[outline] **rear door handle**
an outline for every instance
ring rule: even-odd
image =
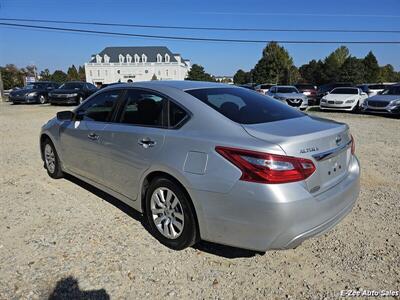
[[[100,136],[92,132],[90,133],[89,133],[87,137],[92,140],[98,140]]]
[[[144,138],[140,140],[139,139],[138,144],[145,148],[154,147],[156,145],[156,141],[152,140],[149,138]]]

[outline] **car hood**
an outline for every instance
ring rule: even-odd
[[[400,95],[376,95],[369,98],[368,99],[368,100],[379,101],[391,101],[400,99]]]
[[[72,89],[57,89],[50,92],[53,94],[67,94],[76,93],[80,92],[80,90]]]
[[[306,96],[302,93],[276,93],[275,95],[280,97],[289,98],[303,98]]]
[[[342,100],[353,99],[358,97],[358,95],[352,94],[329,94],[324,97],[324,98],[328,100]]]

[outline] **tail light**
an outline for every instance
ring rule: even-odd
[[[355,153],[355,141],[353,136],[351,134],[351,154],[354,155]]]
[[[242,175],[240,180],[260,183],[273,184],[294,182],[304,180],[313,174],[316,168],[312,161],[308,159],[266,153],[248,150],[217,146],[216,151],[221,155],[232,163],[242,171]]]

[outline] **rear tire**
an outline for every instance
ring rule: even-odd
[[[61,169],[59,158],[54,146],[52,142],[47,138],[44,142],[42,146],[42,151],[44,162],[45,167],[47,171],[48,175],[54,179],[58,179],[63,177],[64,175]]]
[[[191,246],[197,242],[198,236],[195,214],[191,204],[190,200],[182,188],[177,184],[169,179],[161,177],[156,177],[150,184],[146,193],[145,204],[145,213],[151,233],[159,242],[172,249],[177,250],[181,250]]]
[[[38,101],[39,99],[39,103],[42,104],[48,103],[47,102],[47,100],[45,96],[44,95],[40,95]]]

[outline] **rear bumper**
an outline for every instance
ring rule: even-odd
[[[324,233],[343,219],[351,210],[358,196],[360,187],[360,168],[357,158],[353,157],[346,177],[338,184],[328,190],[321,193],[310,194],[302,182],[277,185],[268,185],[239,181],[230,192],[225,194],[191,190],[197,213],[201,213],[199,219],[200,231],[202,239],[232,246],[260,251],[265,251],[269,249],[283,249],[295,247],[308,238]]]

